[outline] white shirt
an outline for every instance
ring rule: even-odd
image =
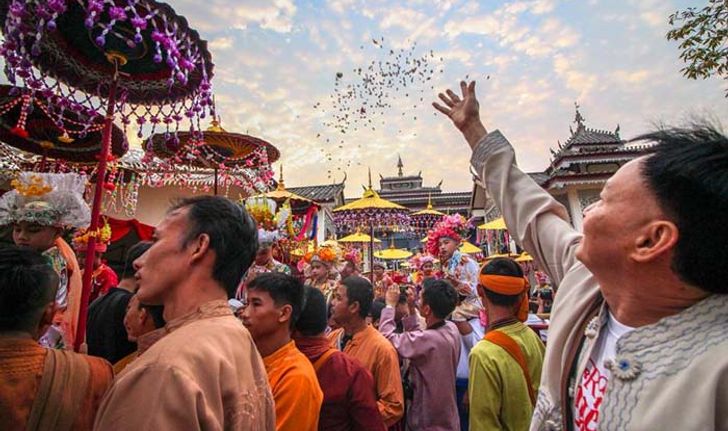
[[[602,402],[611,373],[604,364],[607,359],[614,359],[616,355],[616,345],[619,338],[633,330],[634,328],[621,324],[607,311],[608,316],[607,323],[601,328],[598,340],[592,351],[587,365],[583,374],[579,379],[575,392],[573,409],[574,429],[580,431],[589,431],[597,429],[599,418],[599,408]]]

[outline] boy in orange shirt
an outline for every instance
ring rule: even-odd
[[[293,325],[300,315],[303,306],[304,290],[302,283],[290,275],[270,272],[259,275],[247,285],[245,305],[242,315],[243,323],[250,332],[263,359],[275,403],[276,423],[276,431],[317,431],[319,418],[323,397],[315,371],[308,358],[297,349],[291,337]]]

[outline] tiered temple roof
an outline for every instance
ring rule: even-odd
[[[577,103],[575,117],[576,130],[571,128],[571,137],[563,144],[559,143],[557,149],[551,149],[552,158],[549,166],[544,173],[546,177],[534,172],[536,181],[547,190],[558,189],[574,184],[601,184],[607,179],[623,164],[641,155],[645,151],[645,146],[629,146],[619,137],[619,124],[613,132],[585,127],[585,120],[580,111]]]

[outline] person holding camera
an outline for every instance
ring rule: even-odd
[[[409,315],[402,319],[404,330],[401,334],[396,332],[395,312],[401,293],[399,286],[393,285],[388,288],[385,298],[387,305],[381,314],[379,330],[393,345],[401,358],[409,360],[409,366],[405,382],[406,425],[408,430],[453,430],[460,429],[455,393],[456,372],[460,353],[460,334],[456,325],[446,319],[454,310],[458,300],[458,293],[449,282],[442,280],[427,279],[421,296],[420,313],[426,321],[426,329],[420,329],[414,302],[409,300]]]

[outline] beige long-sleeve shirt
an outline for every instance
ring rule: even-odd
[[[570,416],[577,376],[581,376],[606,320],[607,311],[594,276],[574,255],[582,236],[569,224],[566,209],[517,167],[513,148],[503,135],[497,130],[482,138],[473,151],[471,163],[502,213],[509,231],[559,287],[552,310],[548,341],[538,398],[530,430],[552,430],[573,429],[573,422]],[[656,323],[638,328],[619,339],[612,373],[599,410],[598,430],[728,430],[728,347],[728,295],[712,295],[702,301],[675,315],[664,318]]]
[[[197,311],[169,322],[166,326],[169,333],[141,355],[119,375],[103,401],[96,419],[95,430],[112,430],[275,430],[274,405],[264,366],[249,333],[233,315],[225,300],[202,304]]]

